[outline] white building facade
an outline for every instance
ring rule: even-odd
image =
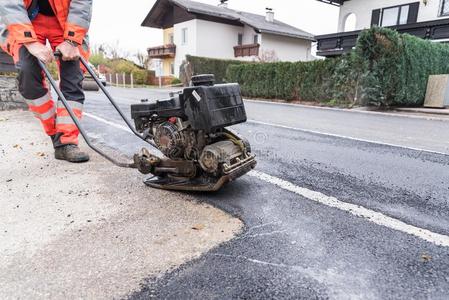
[[[149,48],[150,57],[162,59],[164,66],[164,76],[179,76],[179,69],[185,59],[186,55],[198,56],[221,59],[231,59],[251,61],[265,60],[272,61],[305,61],[313,59],[311,52],[311,47],[314,37],[310,34],[301,30],[275,20],[272,11],[268,11],[266,17],[243,12],[239,12],[223,7],[214,6],[187,0],[158,0],[142,25],[145,26],[161,28],[173,35],[172,45],[167,44],[170,39],[164,37],[164,46]]]
[[[344,2],[340,9],[339,26],[339,32],[349,31],[346,27],[348,19],[355,15],[355,26],[354,30],[360,30],[372,27],[373,12],[379,12],[379,26],[384,26],[405,25],[410,19],[416,22],[421,22],[432,21],[444,18],[449,18],[449,0],[423,0],[419,1],[401,0],[353,0]],[[412,18],[411,13],[416,13],[416,19]],[[417,13],[413,11],[415,6],[417,10]]]
[[[449,42],[449,0],[337,0],[316,0],[325,3],[339,6],[340,10],[338,32],[317,36],[317,55],[326,57],[337,56],[350,51],[355,46],[360,31],[366,29],[376,26],[381,27],[386,27],[396,30],[401,33],[405,33],[436,42]]]

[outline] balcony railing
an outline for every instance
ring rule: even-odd
[[[156,47],[148,48],[148,54],[150,58],[174,58],[176,54],[176,45],[172,44],[167,44],[169,45],[165,45]]]
[[[243,45],[235,46],[234,49],[234,53],[235,57],[257,56],[259,55],[260,44],[249,44],[247,45]]]
[[[337,56],[348,52],[355,47],[359,35],[361,31],[354,31],[323,35],[316,37],[317,42],[317,55],[330,57],[331,56]],[[407,33],[424,39],[435,40],[444,40],[449,39],[449,19],[440,19],[440,20],[424,22],[388,27],[395,30],[396,30],[400,33]]]

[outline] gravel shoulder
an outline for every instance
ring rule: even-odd
[[[145,278],[160,276],[231,239],[242,230],[242,222],[206,203],[200,203],[188,195],[150,189],[142,184],[142,176],[134,170],[119,169],[90,151],[92,159],[88,164],[76,165],[54,160],[50,142],[29,112],[0,112],[0,128],[2,136],[0,143],[0,238],[0,299],[81,298],[109,299],[124,297],[139,289]]]

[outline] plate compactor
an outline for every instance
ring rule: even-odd
[[[131,116],[135,123],[134,127],[99,80],[95,73],[82,56],[80,62],[97,84],[134,134],[159,151],[162,155],[156,155],[145,148],[135,155],[133,163],[125,163],[119,162],[105,153],[90,141],[86,133],[74,114],[62,92],[44,64],[39,63],[50,83],[72,118],[89,147],[119,167],[137,168],[142,174],[153,174],[143,182],[149,186],[160,189],[184,191],[217,191],[224,185],[247,173],[256,166],[255,156],[251,152],[251,147],[248,141],[229,129],[229,126],[246,122],[246,114],[239,84],[220,84],[214,85],[214,75],[199,75],[192,77],[191,86],[178,93],[171,93],[169,99],[157,101],[153,103],[143,99],[140,104],[131,105]],[[54,54],[60,58],[59,53]]]

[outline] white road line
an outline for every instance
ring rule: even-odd
[[[133,132],[127,127],[123,125],[117,124],[102,118],[93,114],[85,112],[83,112],[83,115],[98,121],[113,127],[131,133]]]
[[[321,193],[297,186],[292,183],[265,173],[254,170],[247,174],[265,182],[279,187],[285,190],[296,194],[318,203],[345,211],[359,217],[364,218],[373,223],[411,235],[422,239],[440,246],[449,247],[449,236],[436,233],[428,230],[413,226],[378,212],[365,208],[365,207],[341,201],[336,198],[325,195]]]
[[[392,147],[412,150],[420,152],[424,152],[441,155],[448,156],[449,153],[440,152],[431,150],[412,147],[405,146],[397,144],[387,143],[383,142],[364,139],[351,137],[342,135],[329,133],[318,131],[289,126],[271,123],[260,121],[253,120],[249,120],[246,122],[262,125],[280,128],[298,131],[326,136],[334,137],[361,142],[369,143],[386,146]]]
[[[336,198],[325,195],[321,193],[297,186],[292,183],[265,173],[253,170],[248,175],[278,187],[282,189],[293,193],[318,203],[345,211],[359,217],[365,218],[367,220],[376,224],[411,235],[440,246],[449,247],[449,236],[442,235],[428,230],[413,226],[378,212],[365,208],[365,207],[341,201]],[[90,113],[83,113],[87,116],[98,121],[124,131],[131,132],[126,126],[119,125]]]

